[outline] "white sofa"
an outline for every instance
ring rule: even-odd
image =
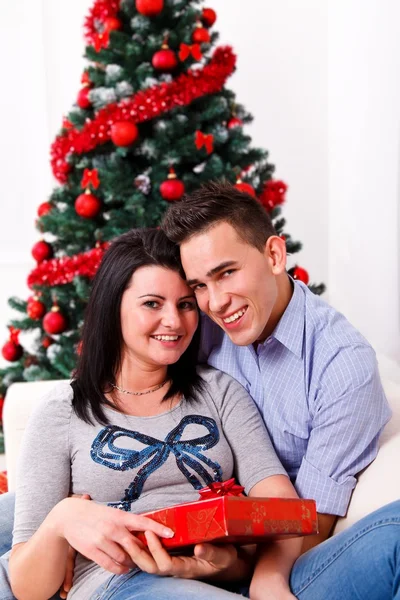
[[[367,514],[389,502],[400,498],[400,470],[395,466],[400,457],[400,377],[397,371],[382,374],[383,382],[388,399],[393,411],[393,418],[386,427],[381,438],[379,453],[375,461],[359,475],[358,483],[352,497],[347,516],[338,520],[335,530],[336,533],[346,528]],[[8,473],[9,489],[14,491],[18,452],[25,427],[30,414],[34,406],[43,395],[58,383],[54,381],[22,383],[13,384],[8,390],[4,409],[4,423],[6,458],[6,465]]]

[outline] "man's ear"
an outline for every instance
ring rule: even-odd
[[[286,270],[286,243],[281,237],[277,236],[270,236],[265,245],[265,253],[269,260],[271,267],[272,273],[275,275],[279,275]]]

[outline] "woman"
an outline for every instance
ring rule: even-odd
[[[223,481],[235,474],[250,496],[297,496],[272,447],[260,415],[244,389],[227,375],[205,367],[196,368],[198,312],[193,293],[184,281],[177,249],[160,230],[133,230],[114,241],[106,253],[94,281],[83,332],[81,353],[73,384],[61,384],[45,398],[32,417],[24,437],[17,488],[13,548],[10,560],[11,587],[18,600],[45,600],[57,592],[64,578],[69,546],[79,552],[69,599],[186,599],[220,599],[238,596],[226,588],[245,574],[246,561],[236,560],[234,569],[225,571],[226,585],[192,581],[185,578],[212,576],[215,570],[205,545],[198,546],[193,557],[169,557],[158,538],[173,536],[173,532],[138,514],[198,498],[198,490],[214,481]],[[250,589],[250,598],[293,598],[288,583],[290,569],[300,552],[301,538],[272,543],[259,551]],[[148,549],[131,532],[146,531]],[[87,494],[93,499],[71,498],[70,494]]]

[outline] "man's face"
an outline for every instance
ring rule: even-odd
[[[194,236],[181,245],[181,258],[189,286],[194,290],[199,308],[221,327],[236,345],[242,346],[266,339],[265,331],[276,302],[278,294],[276,275],[282,272],[281,268],[277,271],[274,258],[270,249],[271,237],[263,252],[241,240],[232,226],[226,222],[221,222],[209,230]],[[274,238],[279,245],[279,238]]]

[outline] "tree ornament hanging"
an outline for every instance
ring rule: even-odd
[[[41,343],[43,348],[46,349],[50,347],[54,342],[54,341],[51,337],[47,336],[44,336]]]
[[[309,275],[307,271],[303,268],[296,265],[294,267],[288,270],[288,272],[291,276],[293,279],[301,281],[306,285],[308,285],[309,281]]]
[[[196,27],[196,28],[193,32],[192,37],[192,41],[199,44],[204,43],[209,43],[211,39],[211,37],[209,31],[205,28],[204,28],[200,22],[197,22]]]
[[[164,0],[136,0],[136,8],[138,12],[144,16],[151,17],[157,16],[163,10],[164,4]]]
[[[217,16],[216,12],[213,9],[209,8],[204,8],[202,12],[202,16],[201,18],[205,26],[210,27],[216,22]]]
[[[137,140],[139,133],[137,126],[133,123],[129,121],[121,121],[113,124],[111,128],[111,139],[116,146],[126,147],[132,144]]]
[[[37,210],[37,213],[39,217],[41,217],[47,214],[53,209],[53,205],[52,204],[48,202],[43,202],[45,203],[40,204]]]
[[[287,185],[283,181],[277,180],[268,180],[264,185],[262,192],[259,198],[260,201],[267,210],[269,211],[279,205],[283,204],[285,200],[285,196],[287,189]]]
[[[91,102],[89,98],[90,89],[87,85],[80,90],[78,94],[77,101],[78,106],[82,109],[87,109],[92,106]]]
[[[39,297],[35,295],[30,299],[28,300],[27,307],[27,313],[29,317],[34,320],[38,320],[42,318],[46,313],[46,307],[44,303],[40,301]]]
[[[108,32],[120,30],[122,28],[122,24],[120,20],[118,18],[114,17],[109,17],[104,20],[104,31]]]
[[[59,306],[55,304],[52,308],[50,312],[45,315],[42,323],[43,327],[47,334],[51,335],[55,335],[64,332],[67,328],[67,320],[65,316],[60,312]]]
[[[160,184],[160,193],[164,200],[171,201],[176,201],[181,199],[185,192],[185,186],[183,182],[178,179],[174,169],[171,167],[169,171],[168,179]]]
[[[101,201],[97,197],[92,194],[88,188],[85,193],[81,194],[76,198],[75,205],[75,209],[78,215],[85,219],[93,218],[98,215],[101,209],[102,205]]]
[[[256,193],[252,185],[242,181],[239,177],[236,182],[234,187],[236,188],[240,191],[248,194],[254,197],[256,197]]]
[[[170,49],[166,41],[165,40],[160,50],[153,55],[152,64],[155,69],[162,72],[170,72],[174,70],[177,66],[178,62],[176,55],[174,51]]]
[[[90,79],[89,73],[86,69],[82,74],[81,79],[81,83],[85,86],[91,86],[92,84],[92,83]]]
[[[2,354],[3,358],[9,362],[14,362],[18,361],[21,357],[23,353],[23,349],[19,342],[19,336],[20,330],[19,330],[11,326],[9,328],[10,336],[9,340],[3,345],[2,350]]]
[[[231,129],[238,127],[243,126],[243,121],[239,118],[235,116],[233,116],[228,122],[227,126],[230,130]]]
[[[32,249],[31,253],[34,259],[39,263],[49,259],[53,256],[53,250],[50,244],[49,244],[43,240],[41,240],[35,244]]]

